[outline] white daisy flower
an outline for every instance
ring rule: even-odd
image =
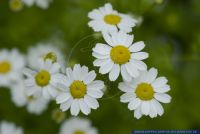
[[[24,56],[19,53],[17,49],[14,49],[10,51],[3,49],[4,50],[0,50],[0,86],[6,86],[8,87],[12,85],[12,83],[16,81],[22,74],[22,69],[23,69],[25,65],[25,61]]]
[[[27,79],[25,81],[25,85],[27,89],[26,88],[28,97],[29,96],[36,95],[41,95],[45,98],[48,99],[56,97],[59,92],[59,90],[56,86],[56,84],[60,79],[59,80],[60,70],[60,65],[57,63],[53,63],[49,60],[48,60],[43,62],[44,61],[38,62],[40,63],[39,68],[40,68],[39,71],[34,71],[29,69],[25,69],[24,72],[24,73],[27,77]]]
[[[35,4],[39,7],[43,9],[47,9],[49,6],[49,4],[53,1],[51,0],[21,0],[25,3],[24,4],[30,7],[34,5]]]
[[[88,115],[91,111],[91,109],[97,109],[99,106],[99,102],[95,99],[101,98],[103,95],[104,82],[99,80],[95,80],[96,74],[94,71],[88,71],[88,67],[84,66],[81,67],[79,64],[76,64],[73,69],[69,68],[66,69],[66,76],[62,76],[63,81],[60,81],[60,87],[63,91],[56,97],[57,104],[61,104],[60,107],[61,110],[64,111],[68,110],[70,107],[71,114],[76,116],[78,115],[80,111],[86,115]]]
[[[24,84],[23,78],[22,77],[19,81],[14,84],[11,88],[11,98],[14,104],[19,107],[26,106],[27,109],[29,113],[35,114],[39,115],[40,114],[45,110],[47,109],[49,101],[48,99],[45,99],[41,96],[28,96],[26,92],[26,88]]]
[[[17,12],[17,11],[21,11],[23,8],[23,4],[22,0],[10,0],[9,2],[9,6],[11,10]]]
[[[140,41],[133,44],[133,37],[135,36],[127,34],[122,31],[121,31],[114,33],[110,34],[104,33],[103,36],[107,44],[97,43],[95,47],[94,46],[92,55],[97,59],[93,62],[94,66],[98,66],[100,67],[99,71],[101,74],[105,74],[109,73],[109,78],[111,81],[115,81],[118,77],[121,71],[122,78],[127,81],[131,81],[131,77],[135,77],[139,76],[139,71],[142,71],[147,69],[147,68],[146,64],[141,60],[148,58],[148,53],[144,52],[140,52],[145,46],[144,42]]]
[[[122,103],[129,103],[127,107],[131,110],[135,110],[134,113],[134,117],[138,119],[143,115],[148,115],[152,118],[157,117],[157,114],[161,116],[164,112],[162,105],[158,102],[166,103],[170,103],[171,99],[171,98],[166,92],[170,91],[170,87],[171,86],[167,85],[168,80],[164,77],[160,77],[156,78],[157,76],[157,69],[153,68],[152,68],[148,71],[146,71],[142,72],[140,76],[134,79],[133,78],[131,82],[121,82],[118,87],[121,91],[125,92],[120,98]]]
[[[137,22],[138,21],[132,18],[128,15],[120,13],[119,13],[115,10],[113,10],[112,5],[109,3],[108,3],[103,6],[105,7],[100,7],[99,9],[95,9],[90,12],[89,11],[88,17],[93,20],[88,23],[89,27],[92,27],[94,31],[99,32],[110,32],[108,33],[117,32],[118,30],[118,29],[123,31],[127,33],[132,31],[132,26],[133,28],[136,24]]]
[[[38,69],[38,65],[37,63],[41,60],[45,60],[43,61],[50,60],[53,62],[58,62],[61,66],[61,68],[64,68],[64,64],[65,64],[64,58],[60,49],[56,47],[54,46],[56,45],[45,43],[47,44],[43,43],[40,43],[35,46],[29,48],[27,57],[28,65],[29,67],[34,69]]]
[[[61,127],[60,132],[59,134],[98,134],[98,132],[96,128],[92,127],[92,123],[89,120],[85,119],[78,118],[72,117],[74,118],[71,118],[64,122]]]
[[[4,121],[3,120],[0,124],[0,134],[23,134],[23,129],[19,127],[18,128],[15,124]]]

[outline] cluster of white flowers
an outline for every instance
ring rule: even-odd
[[[42,9],[47,9],[52,1],[53,0],[9,0],[9,5],[11,10],[14,11],[19,11],[23,9],[24,5],[28,6],[29,7],[33,6],[34,5],[35,5]]]
[[[49,101],[53,100],[59,105],[62,112],[69,110],[72,116],[78,116],[80,112],[86,115],[90,114],[92,109],[97,109],[99,105],[98,99],[103,97],[105,86],[103,81],[95,79],[96,75],[95,71],[89,70],[87,66],[78,64],[75,64],[74,67],[65,67],[64,59],[60,50],[51,44],[45,44],[39,43],[36,47],[29,48],[27,56],[20,54],[16,48],[10,51],[4,49],[0,51],[0,86],[11,88],[11,94],[13,102],[19,107],[26,106],[28,111],[35,114],[41,114],[48,106]],[[130,32],[132,32],[132,28],[137,24],[137,20],[132,18],[128,15],[120,13],[113,9],[111,4],[105,4],[105,6],[91,11],[88,15],[91,20],[88,24],[96,32],[101,32],[106,43],[97,43],[93,49],[92,55],[96,58],[93,63],[94,66],[99,67],[99,74],[109,74],[109,81],[116,81],[121,75],[123,82],[118,83],[118,88],[124,93],[120,98],[121,103],[128,103],[128,109],[134,110],[134,117],[138,119],[144,115],[149,116],[152,118],[163,115],[164,111],[160,102],[164,103],[168,103],[171,101],[171,97],[167,93],[170,89],[167,79],[164,77],[157,77],[158,73],[156,68],[148,69],[143,60],[147,59],[149,56],[147,52],[142,52],[145,46],[143,41],[133,43],[134,37]],[[69,134],[97,134],[97,130],[91,127],[91,123],[87,120],[76,118],[72,118],[63,124],[60,134],[68,133]],[[9,133],[2,132],[2,134],[10,134],[14,131],[18,134],[22,134],[22,130],[17,128],[13,125],[9,125],[8,123],[2,123],[0,127],[1,132],[10,127]],[[35,2],[46,7],[49,0],[22,0],[29,5],[31,5]]]
[[[15,124],[4,121],[3,121],[1,122],[0,123],[0,134],[23,134],[23,132],[22,128],[16,126]]]
[[[170,89],[169,85],[167,85],[167,79],[164,77],[157,77],[157,71],[155,68],[151,68],[148,72],[147,66],[142,60],[146,59],[149,57],[148,53],[140,51],[146,46],[143,41],[133,43],[134,36],[129,33],[136,24],[137,20],[132,19],[130,16],[119,13],[115,10],[113,10],[112,5],[108,3],[103,7],[98,8],[100,9],[95,9],[88,14],[91,21],[87,24],[94,29],[93,30],[97,32],[101,32],[106,43],[97,43],[95,47],[92,49],[93,51],[92,55],[97,59],[93,62],[94,66],[100,67],[99,72],[101,74],[105,74],[109,73],[109,77],[110,81],[115,81],[121,73],[124,82],[119,83],[118,87],[121,91],[126,92],[120,97],[120,101],[124,103],[129,103],[127,107],[131,110],[134,110],[134,116],[138,119],[143,115],[149,116],[152,118],[157,117],[157,114],[161,116],[164,112],[162,105],[158,102],[167,103],[171,102],[171,98],[167,93]]]

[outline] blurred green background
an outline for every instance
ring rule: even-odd
[[[107,2],[110,2],[116,10],[123,13],[127,13],[139,16],[142,21],[141,25],[134,28],[133,33],[135,37],[135,41],[143,40],[146,44],[145,51],[149,52],[150,57],[145,61],[149,67],[156,67],[159,71],[159,76],[166,76],[172,89],[169,93],[172,97],[172,103],[164,105],[165,112],[163,116],[152,119],[148,117],[143,117],[139,120],[135,119],[132,112],[128,110],[127,105],[119,102],[120,93],[117,87],[121,79],[115,82],[108,82],[107,75],[101,76],[98,73],[98,79],[104,80],[107,86],[107,90],[103,99],[99,100],[100,104],[100,108],[92,112],[88,117],[99,130],[99,134],[130,134],[132,129],[200,129],[200,85],[199,87],[200,78],[200,0],[108,0],[53,0],[48,9],[44,10],[35,6],[31,7],[24,7],[21,11],[17,12],[12,11],[9,7],[8,0],[0,0],[0,49],[5,48],[18,48],[21,52],[26,53],[28,48],[40,42],[52,42],[56,44],[62,44],[63,52],[66,59],[69,63],[76,62],[86,65],[98,72],[98,68],[94,68],[92,64],[94,57],[91,56],[93,46],[98,42],[104,42],[100,36],[92,31],[87,24],[89,20],[87,16],[88,12],[95,8],[102,6]],[[0,87],[0,120],[7,120],[15,123],[24,128],[26,134],[58,134],[60,125],[51,119],[52,110],[59,107],[52,101],[48,109],[41,116],[36,116],[28,113],[25,108],[18,108],[11,102],[9,90]],[[65,112],[68,119],[70,116],[69,112]]]

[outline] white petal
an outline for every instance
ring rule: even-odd
[[[129,47],[129,50],[132,52],[137,52],[142,50],[145,46],[144,42],[142,41],[138,42],[137,42],[133,44]]]
[[[102,18],[102,15],[100,11],[96,9],[92,10],[92,11],[88,13],[88,17],[92,19],[97,19],[97,20]]]
[[[160,116],[163,115],[164,111],[164,110],[162,106],[157,100],[153,99],[151,102],[153,106],[154,105],[159,116],[160,114]]]
[[[68,100],[71,96],[69,93],[62,93],[56,97],[56,103],[59,104],[64,102]]]
[[[110,72],[110,71],[112,68],[114,64],[111,60],[110,62],[105,65],[101,66],[99,70],[99,71],[101,74],[105,74],[109,72]]]
[[[105,87],[104,82],[99,80],[96,80],[87,85],[87,88],[90,89],[94,89],[98,90],[99,89],[103,89]]]
[[[170,90],[170,86],[169,85],[165,85],[161,87],[154,88],[155,91],[159,93],[164,93],[169,91]]]
[[[132,78],[131,77],[127,71],[126,67],[124,66],[126,65],[121,65],[121,74],[124,81],[131,81]]]
[[[107,32],[103,32],[102,35],[103,33],[103,37],[104,39],[109,45],[114,46],[114,44],[111,37]]]
[[[73,99],[71,97],[69,100],[65,102],[60,105],[60,108],[63,112],[68,110],[70,107],[73,101]]]
[[[134,66],[138,68],[138,69],[142,71],[146,71],[147,69],[147,65],[142,61],[132,59],[130,60],[133,65],[134,63]]]
[[[100,90],[96,90],[88,89],[87,92],[88,95],[94,98],[101,98],[103,96],[103,92]]]
[[[82,98],[81,100],[80,98],[79,102],[80,110],[86,115],[88,115],[91,111],[91,110]]]
[[[105,44],[99,43],[97,43],[95,47],[92,49],[93,51],[102,55],[106,55],[110,54],[111,47]]]
[[[141,102],[141,100],[137,98],[136,98],[132,100],[131,100],[128,105],[128,107],[130,110],[134,110],[138,108],[140,106]]]
[[[155,93],[154,96],[157,100],[163,103],[169,103],[171,101],[171,97],[167,94],[159,93]]]
[[[129,102],[132,100],[136,98],[136,97],[135,93],[124,93],[124,94],[120,96],[120,101],[124,103]]]
[[[101,59],[105,59],[109,58],[109,57],[108,53],[107,55],[103,55],[95,52],[92,52],[92,56],[94,56],[96,58]]]
[[[149,84],[153,82],[156,78],[158,73],[157,70],[158,69],[152,68],[147,72],[146,76],[145,80],[146,78],[145,82],[149,83]]]
[[[67,68],[66,71],[66,73],[68,77],[71,82],[74,81],[73,72],[71,68]]]
[[[58,63],[54,63],[51,68],[50,70],[51,74],[58,73],[60,69],[60,65]]]
[[[35,76],[36,72],[30,69],[26,68],[23,70],[24,75],[28,76],[26,77],[31,77]]]
[[[152,118],[157,117],[157,112],[156,108],[152,103],[151,101],[150,104],[150,111],[149,116]]]
[[[142,117],[142,115],[140,107],[138,107],[134,112],[134,116],[137,120],[138,119]]]
[[[126,68],[128,73],[134,78],[138,77],[139,76],[139,72],[138,72],[137,68],[135,68],[133,64],[129,62],[130,63],[126,63],[125,66]]]
[[[153,87],[156,88],[164,86],[168,81],[166,78],[167,77],[158,77],[152,84]]]
[[[80,80],[81,76],[81,68],[80,64],[76,64],[75,66],[74,64],[73,73],[73,78],[76,80]]]
[[[120,82],[118,86],[119,89],[124,92],[130,92],[130,93],[134,91],[134,90],[129,84],[124,82]]]
[[[111,62],[111,59],[107,58],[109,59],[96,59],[93,63],[94,66],[103,66],[108,63]]]
[[[111,81],[115,81],[118,77],[120,73],[120,66],[118,64],[114,64],[112,69],[109,74],[109,78]]]
[[[83,82],[86,84],[88,84],[92,82],[96,77],[96,73],[94,71],[90,71],[86,77],[84,78]]]
[[[148,101],[143,101],[141,105],[141,111],[144,115],[148,115],[150,111],[150,102]]]
[[[79,114],[80,110],[79,104],[77,99],[73,100],[73,101],[71,105],[70,111],[72,115],[77,116]]]
[[[84,97],[84,101],[88,104],[87,105],[93,109],[97,109],[99,106],[99,104],[97,100],[87,95]]]
[[[132,53],[131,56],[132,59],[141,60],[143,60],[149,57],[149,54],[145,52],[138,52],[136,53]]]

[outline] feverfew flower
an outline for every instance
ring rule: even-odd
[[[17,11],[21,11],[23,9],[23,5],[24,5],[22,1],[23,0],[9,0],[9,6],[11,10],[17,12]]]
[[[16,126],[15,124],[4,121],[3,120],[0,124],[0,134],[23,134],[23,132],[22,128]]]
[[[131,82],[121,82],[118,87],[121,91],[126,92],[119,98],[121,98],[121,102],[128,103],[128,108],[131,110],[135,110],[134,113],[135,118],[139,119],[142,115],[148,115],[152,118],[157,117],[157,114],[161,116],[164,112],[162,105],[158,102],[167,103],[171,102],[171,98],[166,92],[170,91],[170,87],[171,86],[167,85],[167,79],[164,77],[160,77],[156,78],[157,76],[157,69],[153,68],[152,68],[148,71],[146,71],[142,72],[140,76],[134,79],[133,78]]]
[[[40,43],[35,46],[29,48],[27,57],[28,65],[29,67],[34,69],[38,69],[38,62],[41,60],[45,61],[47,60],[51,60],[53,62],[58,62],[61,66],[61,68],[64,68],[65,61],[64,60],[61,50],[54,45],[49,43]]]
[[[34,71],[29,69],[25,69],[24,72],[24,73],[27,77],[26,81],[25,79],[25,84],[28,96],[42,95],[44,98],[49,99],[52,97],[56,97],[59,91],[60,90],[56,87],[56,83],[60,80],[58,76],[59,76],[60,66],[58,63],[53,63],[49,60],[42,62],[44,61],[39,62],[40,64],[38,65],[40,69],[38,70],[40,71]]]
[[[44,110],[46,110],[48,106],[49,100],[44,98],[41,96],[28,96],[26,92],[26,88],[24,84],[23,78],[20,78],[22,79],[18,79],[20,80],[14,84],[13,85],[11,88],[11,98],[14,104],[19,107],[26,106],[27,109],[29,113],[37,114],[37,115],[41,114]]]
[[[101,98],[103,95],[104,82],[99,80],[95,80],[96,74],[94,71],[88,71],[88,67],[84,66],[81,67],[79,64],[76,64],[73,69],[69,68],[66,69],[66,76],[61,76],[59,77],[63,77],[59,84],[58,84],[61,89],[62,87],[62,92],[57,96],[56,100],[58,104],[61,104],[60,107],[61,110],[64,111],[68,110],[70,107],[71,114],[76,116],[78,115],[80,111],[86,115],[88,115],[91,111],[91,109],[97,109],[99,106],[99,102],[95,99]]]
[[[5,49],[1,50],[0,51],[0,86],[5,86],[10,87],[22,74],[22,69],[23,69],[25,65],[25,61],[24,56],[19,53],[17,49],[12,49],[14,50],[9,51]]]
[[[137,21],[129,16],[125,14],[119,13],[115,10],[113,10],[112,5],[109,3],[108,3],[103,6],[105,7],[101,7],[98,9],[94,9],[93,11],[89,12],[88,17],[93,20],[88,23],[89,27],[92,27],[94,31],[99,32],[110,32],[108,33],[117,32],[118,30],[118,29],[123,31],[127,33],[132,31],[132,27],[134,27],[136,25]]]
[[[133,44],[133,35],[131,35],[127,34],[122,31],[121,31],[114,33],[110,34],[104,33],[103,36],[107,44],[97,43],[95,47],[94,46],[92,55],[97,59],[93,62],[94,66],[98,66],[100,67],[99,71],[101,74],[105,74],[109,73],[109,78],[111,81],[115,81],[118,77],[121,71],[122,78],[127,81],[130,81],[132,76],[134,78],[139,76],[139,71],[143,71],[147,69],[147,68],[146,64],[141,60],[148,58],[148,53],[144,52],[140,52],[145,46],[144,42],[140,41]]]
[[[34,5],[35,4],[39,7],[43,9],[47,9],[48,8],[50,3],[52,0],[21,0],[25,3],[24,4],[30,7]]]
[[[86,119],[77,118],[73,117],[74,118],[71,118],[64,122],[61,127],[60,132],[59,134],[98,134],[98,132],[96,128],[92,127],[92,125],[90,121]]]

